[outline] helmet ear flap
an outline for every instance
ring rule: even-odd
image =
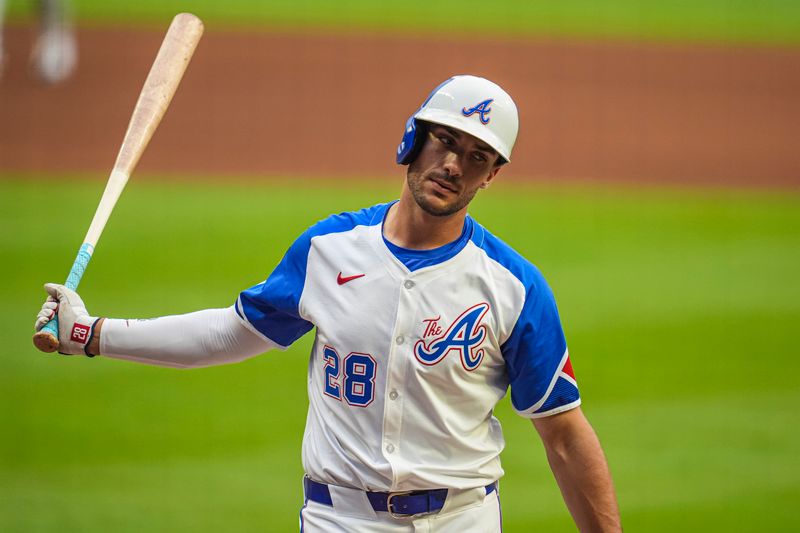
[[[440,84],[430,93],[417,111],[407,120],[402,140],[397,149],[396,160],[398,164],[407,165],[411,163],[419,153],[424,144],[427,133],[427,126],[416,119],[417,115],[422,111],[434,95],[443,87],[452,81],[455,78],[451,77]]]
[[[396,160],[398,164],[407,165],[414,161],[424,145],[428,130],[428,126],[425,122],[416,120],[413,116],[408,119],[403,137],[399,146]]]

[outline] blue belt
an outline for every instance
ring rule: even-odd
[[[449,489],[431,489],[405,492],[366,492],[367,497],[373,509],[377,512],[389,512],[392,516],[401,517],[406,517],[414,515],[429,514],[440,511],[444,505]],[[314,481],[305,476],[304,481],[305,499],[332,507],[333,503],[328,485]],[[487,495],[496,490],[496,482],[484,487]]]

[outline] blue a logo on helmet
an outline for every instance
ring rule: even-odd
[[[466,107],[462,109],[462,113],[465,117],[469,117],[478,112],[481,123],[485,125],[489,123],[491,119],[488,116],[491,111],[490,106],[494,99],[487,99],[468,109]]]

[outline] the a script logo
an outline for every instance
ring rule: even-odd
[[[425,365],[435,365],[444,359],[451,350],[459,352],[463,366],[468,372],[477,368],[483,359],[484,349],[479,347],[486,337],[487,333],[487,326],[481,322],[491,306],[484,302],[475,305],[465,311],[441,334],[442,328],[438,324],[439,318],[425,320],[425,337],[439,335],[428,341],[420,340],[415,344],[414,351],[416,358]]]

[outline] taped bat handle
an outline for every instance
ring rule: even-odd
[[[56,351],[59,345],[58,332],[58,317],[57,313],[42,329],[33,336],[33,342],[37,349],[43,352],[50,353]],[[94,247],[88,243],[84,243],[81,247],[73,264],[65,284],[68,289],[76,290],[92,256]]]

